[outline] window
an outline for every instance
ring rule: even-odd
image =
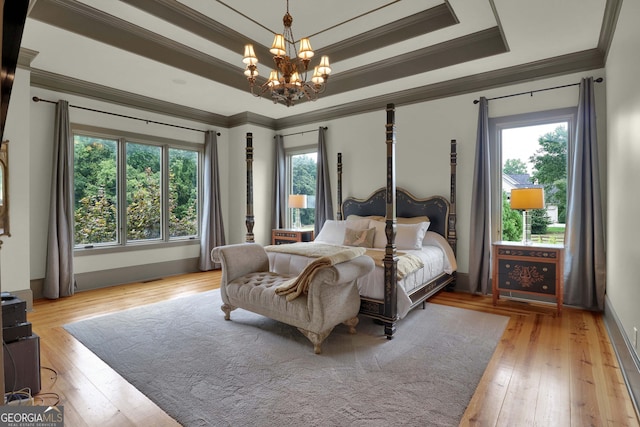
[[[493,224],[494,240],[521,241],[523,236],[522,212],[511,209],[509,203],[512,188],[532,186],[540,186],[544,188],[545,198],[545,209],[531,210],[531,233],[533,242],[556,243],[563,243],[566,218],[567,192],[567,157],[568,141],[572,138],[575,109],[564,109],[553,111],[490,119],[490,130],[492,138],[492,156],[494,207]]]
[[[197,147],[181,146],[173,141],[142,142],[133,138],[104,136],[81,130],[74,130],[74,215],[75,247],[122,245],[145,242],[158,242],[197,237],[199,230],[198,212],[200,151]]]
[[[306,208],[290,208],[288,218],[288,227],[292,227],[306,229],[313,229],[315,220],[315,201],[317,170],[317,148],[315,147],[300,148],[293,150],[287,150],[287,169],[288,195],[306,195]],[[299,225],[298,222],[298,214],[299,216]]]

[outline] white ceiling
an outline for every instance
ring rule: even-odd
[[[305,102],[288,108],[251,95],[247,85],[239,84],[234,87],[217,81],[221,75],[232,73],[242,74],[242,43],[252,41],[270,47],[274,32],[282,32],[282,19],[286,6],[286,0],[222,0],[241,13],[235,12],[217,0],[190,0],[145,2],[178,6],[182,20],[169,21],[135,6],[139,0],[32,0],[21,47],[37,52],[30,65],[32,69],[54,78],[63,77],[72,81],[99,85],[152,99],[226,116],[250,112],[274,119],[303,114],[426,86],[539,61],[552,64],[551,58],[602,48],[601,34],[607,9],[607,0],[371,0],[364,1],[332,0],[291,0],[289,9],[294,20],[292,28],[296,39],[312,34],[311,43],[316,52],[335,46],[348,39],[437,6],[448,5],[458,23],[364,52],[353,46],[348,58],[332,62],[333,73],[328,83],[329,87],[352,74],[369,79],[368,71],[359,68],[374,63],[373,67],[393,65],[382,74],[391,75],[390,70],[407,68],[405,61],[418,50],[468,36],[470,42],[481,37],[482,31],[498,28],[506,51],[472,59],[453,59],[460,62],[426,71],[420,66],[406,75],[352,90],[342,88],[336,93],[331,92],[314,102]],[[178,52],[188,52],[191,58],[213,61],[229,68],[225,72],[198,73],[174,60],[153,57],[152,52],[136,52],[137,37],[132,37],[131,33],[143,35]],[[209,26],[217,22],[245,36],[234,49],[224,47],[193,31],[195,20]],[[90,29],[81,26],[88,22],[124,28],[128,31],[115,30],[92,34]],[[260,75],[267,76],[272,63],[271,58],[258,54]],[[137,33],[142,28],[152,33]],[[82,13],[83,20],[72,13]],[[547,70],[536,78],[546,77]],[[128,39],[118,41],[119,34]],[[269,29],[262,28],[247,17]]]

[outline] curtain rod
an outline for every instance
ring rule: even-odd
[[[579,85],[581,83],[572,83],[574,84],[569,84],[558,86],[542,89],[535,90],[524,92],[507,95],[490,98],[487,99],[487,101],[505,98],[523,95],[529,94],[533,97],[533,93],[563,88]],[[594,81],[598,83],[602,82],[604,79],[600,77],[594,80]],[[477,99],[472,102],[475,104],[479,103],[479,99]]]
[[[74,105],[70,104],[69,107],[95,112],[130,119],[141,121],[143,121],[148,124],[150,123],[183,129],[188,130],[200,132],[204,133],[206,131],[198,129],[162,122],[130,116],[91,108]],[[35,102],[45,102],[55,104],[58,102],[43,99],[35,96],[31,99]],[[220,136],[220,132],[216,132],[217,135]]]
[[[317,132],[319,130],[317,129],[313,129],[311,130],[307,130],[289,134],[283,135],[281,136],[284,137],[296,135],[313,132]],[[323,128],[325,130],[329,128],[325,126],[321,128]],[[275,135],[274,138],[276,137]]]

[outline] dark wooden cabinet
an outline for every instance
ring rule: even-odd
[[[556,299],[558,312],[560,315],[563,302],[563,271],[564,249],[563,245],[547,244],[523,244],[519,242],[498,241],[493,243],[493,263],[492,286],[493,302],[495,306],[502,290],[517,293],[550,296]]]
[[[272,229],[272,244],[275,245],[292,243],[299,242],[308,242],[313,241],[314,237],[314,230],[302,230],[280,229]]]

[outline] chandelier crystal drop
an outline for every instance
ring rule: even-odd
[[[289,12],[289,4],[287,0],[286,7],[286,13],[283,18],[284,29],[282,34],[276,34],[270,51],[274,56],[275,69],[271,70],[268,80],[263,85],[256,85],[256,79],[259,74],[257,68],[258,60],[252,44],[245,44],[243,62],[246,66],[244,73],[250,84],[251,93],[256,97],[260,97],[267,93],[272,97],[274,103],[281,103],[289,107],[302,98],[306,98],[311,101],[315,101],[325,90],[331,70],[328,56],[322,56],[319,65],[315,66],[310,80],[307,80],[310,62],[314,54],[309,38],[302,38],[299,42],[299,51],[296,47],[295,41],[291,27],[293,19]]]

